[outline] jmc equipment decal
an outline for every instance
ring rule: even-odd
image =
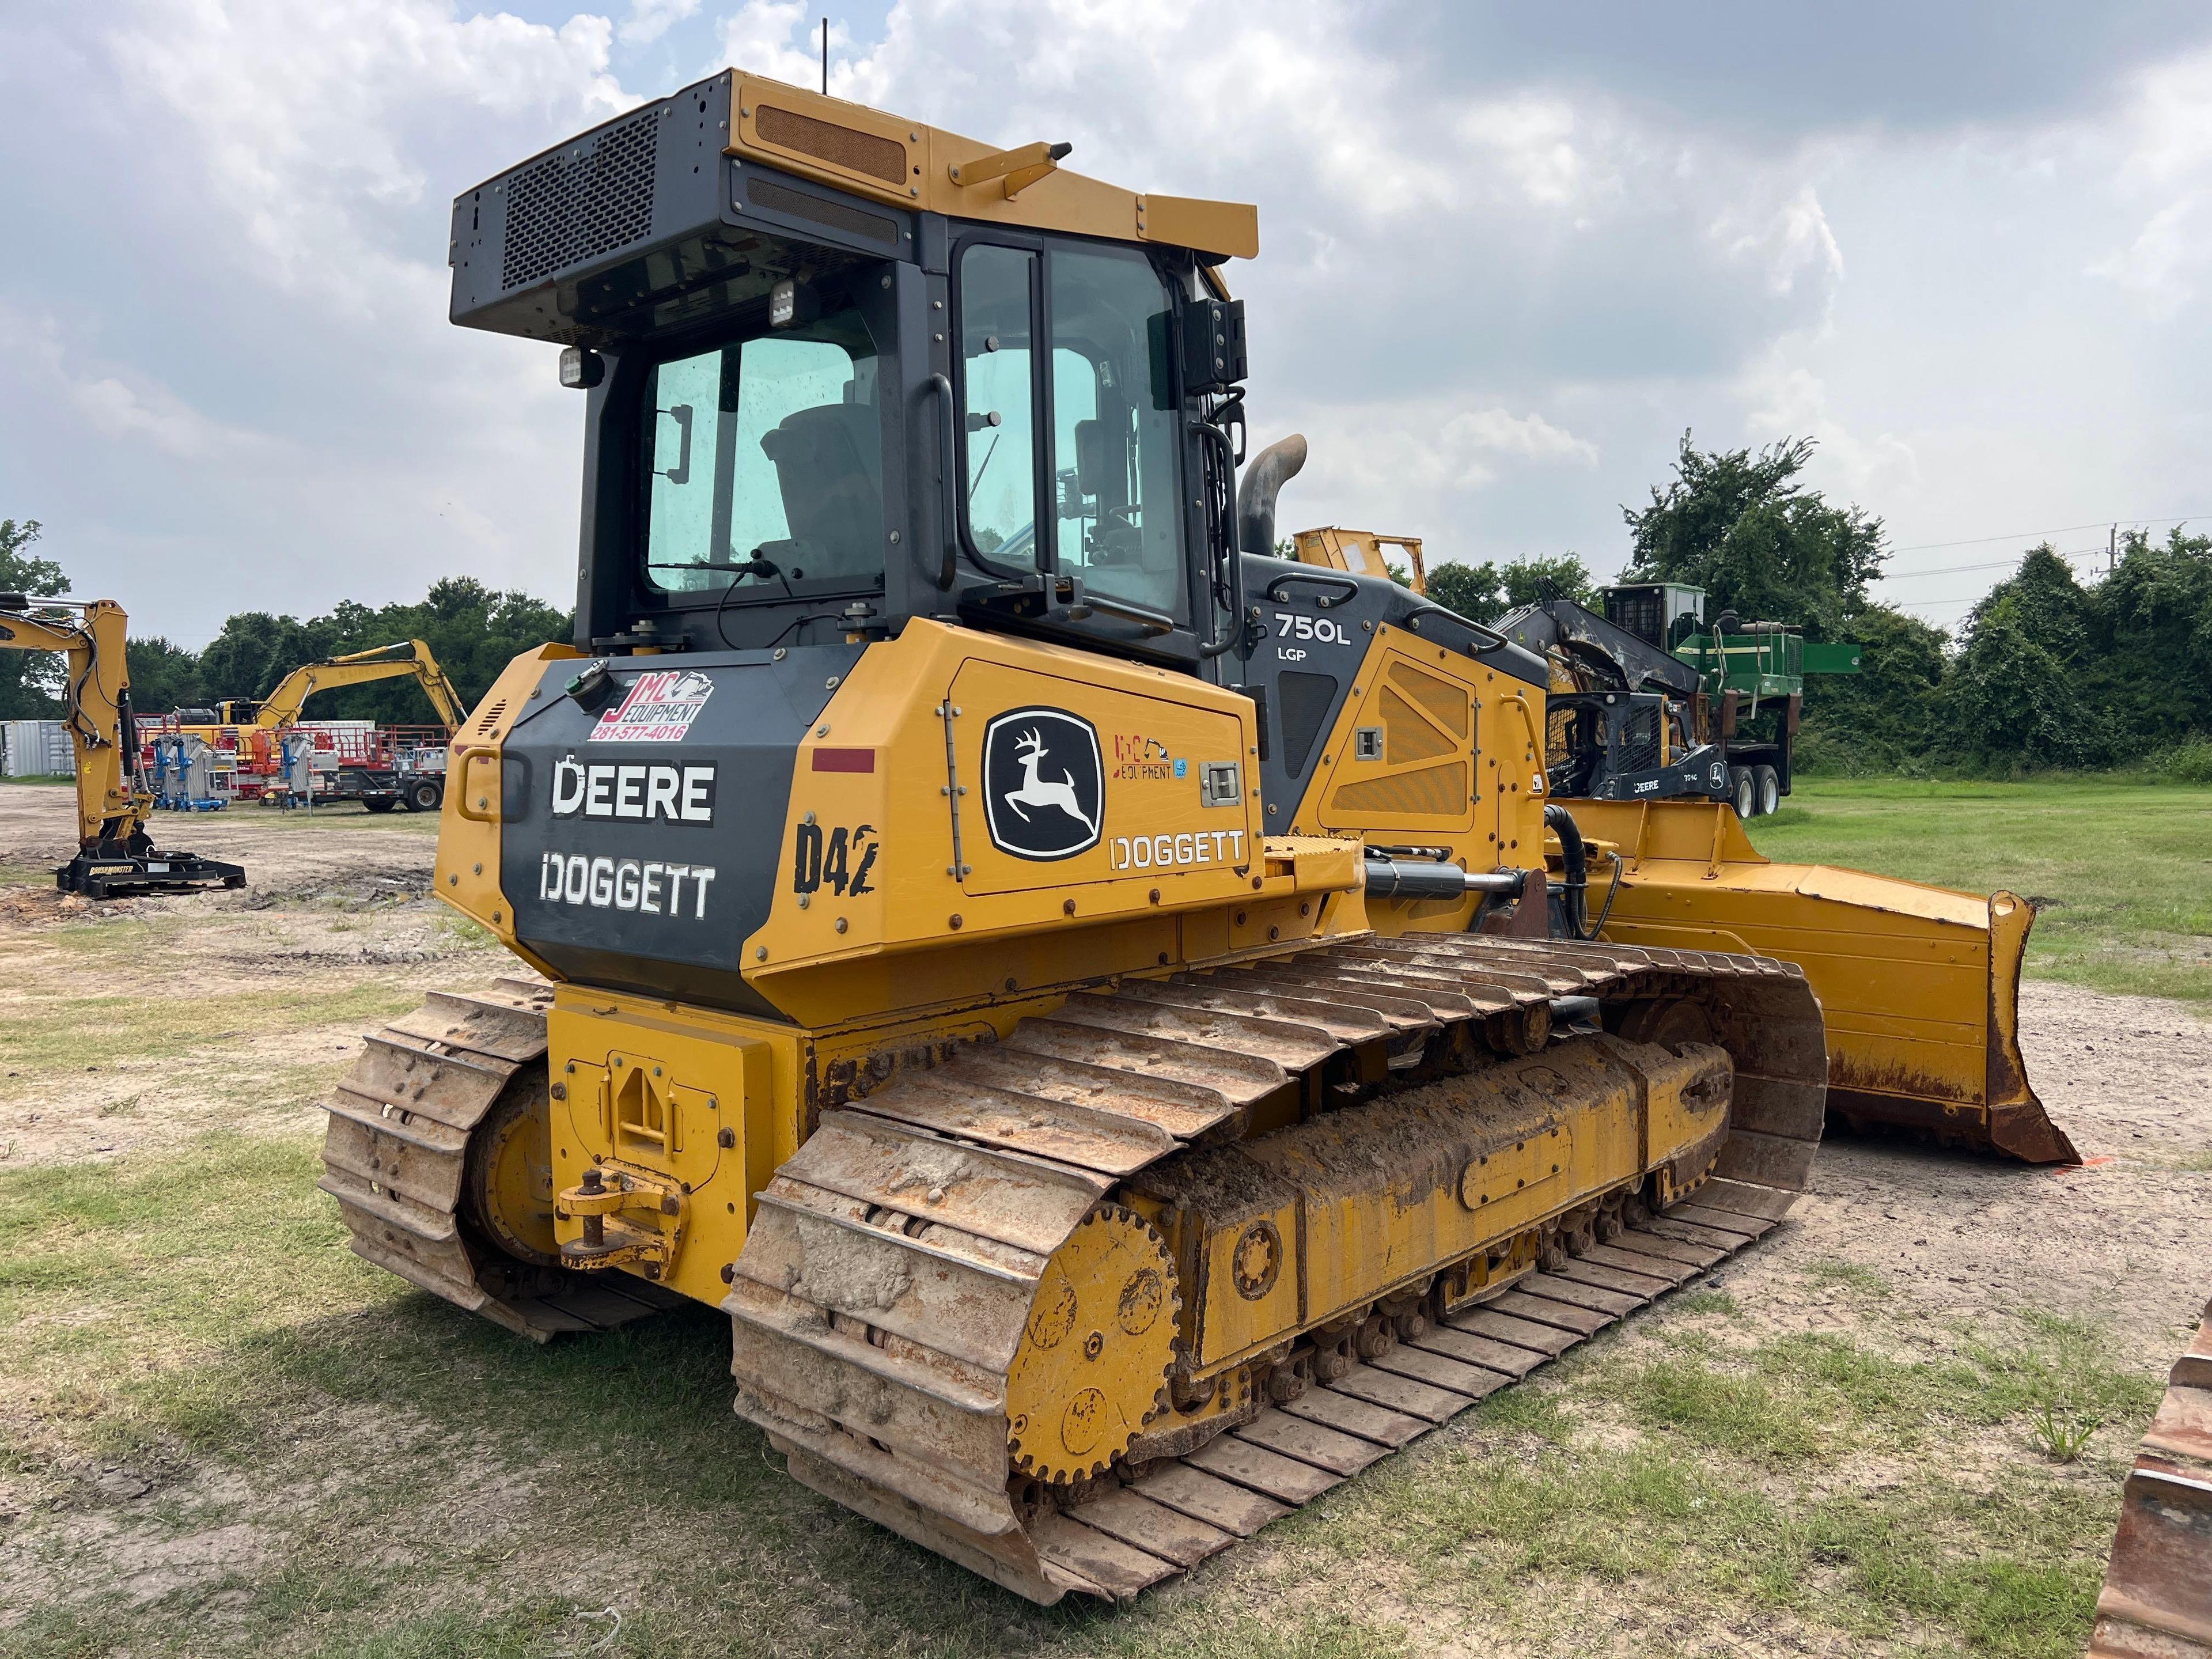
[[[1091,848],[1100,840],[1103,799],[1103,767],[1097,732],[1087,720],[1063,709],[1037,707],[1002,713],[988,724],[984,736],[982,766],[987,827],[993,846],[1016,857],[1041,861],[1064,860]]]
[[[671,742],[682,740],[711,695],[714,683],[705,675],[696,671],[670,670],[640,673],[620,704],[602,714],[588,737],[593,741]]]

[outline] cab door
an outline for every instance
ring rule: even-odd
[[[1193,548],[1204,534],[1194,492],[1184,486],[1189,465],[1173,355],[1174,295],[1145,252],[1115,246],[988,232],[970,235],[955,248],[961,556],[970,575],[990,579],[969,586],[966,601],[1043,634],[1090,645],[1194,661]]]

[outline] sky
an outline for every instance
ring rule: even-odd
[[[79,593],[120,599],[137,630],[198,647],[233,612],[410,599],[448,574],[572,604],[583,404],[556,383],[555,348],[450,327],[444,253],[452,197],[559,139],[730,64],[813,85],[828,14],[831,92],[993,143],[1072,142],[1071,167],[1133,188],[1257,203],[1262,250],[1224,273],[1249,308],[1254,441],[1304,431],[1313,458],[1282,499],[1282,526],[1332,523],[1424,537],[1431,562],[1577,552],[1602,577],[1626,557],[1623,511],[1665,480],[1685,429],[1705,448],[1815,438],[1814,484],[1883,520],[1895,552],[1881,596],[1948,626],[2037,539],[2099,567],[2111,524],[2212,528],[2212,9],[2197,3],[1584,4],[1212,3],[1210,0],[922,0],[809,7],[779,0],[612,0],[599,13],[532,0],[495,12],[446,0],[0,0],[0,517],[37,518]]]

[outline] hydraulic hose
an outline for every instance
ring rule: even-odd
[[[1586,900],[1588,866],[1586,848],[1572,814],[1564,806],[1554,803],[1545,805],[1544,817],[1545,826],[1559,837],[1565,866],[1564,902],[1570,934],[1577,940],[1589,940],[1595,937],[1595,930],[1589,927]]]

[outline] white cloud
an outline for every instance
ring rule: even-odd
[[[807,0],[750,0],[722,25],[720,54],[712,64],[701,66],[702,73],[713,73],[728,65],[818,91],[821,84],[821,11]],[[831,95],[866,102],[872,57],[854,63],[853,40],[846,23],[832,20],[828,33],[832,59],[829,87]]]
[[[1813,183],[1802,182],[1783,200],[1747,212],[1732,206],[1711,228],[1711,234],[1730,261],[1745,262],[1761,270],[1769,293],[1789,295],[1804,281],[1824,286],[1844,276],[1843,252],[1827,221]]]
[[[391,215],[423,203],[435,169],[441,191],[453,181],[437,142],[476,117],[568,131],[633,104],[607,70],[612,27],[605,17],[580,13],[556,28],[501,13],[459,18],[441,0],[322,0],[306,7],[282,0],[146,0],[127,8],[99,39],[128,98],[168,137],[166,152],[187,164],[191,184],[251,244],[256,279],[335,295],[365,317],[417,309],[444,280],[440,244],[397,245]]]
[[[2112,175],[2115,194],[2144,216],[2130,242],[2091,264],[2091,273],[2118,283],[2155,317],[2170,318],[2197,296],[2212,263],[2212,51],[2155,67],[2142,76],[2130,106],[2126,153]]]
[[[630,11],[617,32],[624,46],[646,46],[656,41],[672,27],[696,15],[702,0],[631,0]]]
[[[1746,427],[1757,442],[1812,436],[1819,443],[1811,474],[1839,502],[1878,502],[1916,485],[1920,480],[1919,462],[1911,444],[1888,430],[1864,436],[1838,414],[1821,379],[1794,358],[1793,343],[1784,343],[1745,377],[1741,391],[1747,406]]]
[[[1403,29],[1358,0],[1255,7],[1223,0],[900,0],[872,39],[832,26],[831,91],[997,143],[1070,139],[1076,168],[1142,189],[1259,202],[1264,255],[1226,273],[1250,306],[1255,440],[1304,427],[1315,447],[1285,522],[1333,518],[1449,539],[1456,557],[1582,546],[1601,567],[1621,539],[1618,505],[1662,475],[1685,425],[1709,445],[1812,433],[1823,484],[1889,517],[1901,541],[1985,532],[2000,507],[2032,497],[2037,522],[2184,507],[2208,441],[2195,373],[2212,241],[2212,52],[2141,71],[2121,104],[2085,90],[2015,127],[1861,115],[1744,126],[1656,70],[1487,49],[1482,31]],[[155,630],[204,635],[244,592],[279,609],[397,597],[458,570],[560,597],[572,572],[580,405],[556,389],[544,349],[447,325],[447,204],[466,186],[635,103],[617,66],[672,58],[817,83],[820,9],[800,0],[580,0],[530,21],[470,0],[118,0],[0,14],[0,144],[32,163],[1,172],[0,512],[35,514],[97,585],[178,606]],[[1813,102],[1832,112],[1863,97],[1840,69]]]
[[[137,446],[149,446],[161,455],[195,463],[225,464],[270,446],[264,434],[210,417],[166,386],[125,363],[73,362],[56,318],[29,313],[0,301],[0,362],[15,398],[34,399],[58,427],[52,432],[75,446],[78,453],[127,467]]]

